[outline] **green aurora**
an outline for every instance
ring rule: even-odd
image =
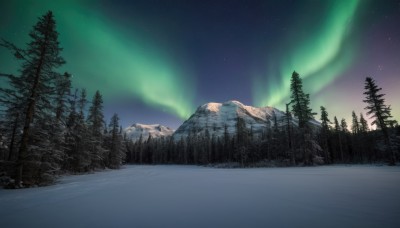
[[[101,13],[87,10],[91,4],[95,5],[97,1],[80,1],[76,0],[54,1],[50,0],[42,1],[35,1],[13,1],[6,5],[6,11],[15,13],[22,16],[17,20],[11,16],[10,22],[4,21],[1,25],[3,31],[16,34],[19,38],[12,38],[20,46],[28,41],[28,34],[37,17],[43,14],[50,9],[55,13],[60,39],[61,46],[64,47],[63,55],[67,62],[63,70],[70,72],[74,75],[73,84],[79,88],[83,85],[88,90],[89,94],[93,94],[95,90],[100,90],[106,99],[116,99],[130,93],[142,102],[150,106],[174,115],[185,120],[194,110],[192,103],[194,91],[188,71],[179,66],[184,65],[175,63],[172,55],[155,41],[139,35],[134,28],[121,28]],[[1,52],[1,58],[10,61],[10,53]],[[25,24],[25,31],[18,31],[14,29],[19,24]],[[16,72],[16,69],[5,69],[9,71]],[[4,64],[8,66],[14,64]]]
[[[354,45],[347,40],[349,31],[351,27],[351,22],[355,14],[359,0],[345,0],[343,1],[332,1],[329,9],[315,33],[309,34],[299,41],[298,38],[303,38],[295,33],[291,34],[290,39],[297,41],[291,50],[287,48],[281,50],[288,50],[287,55],[280,58],[280,62],[275,66],[270,63],[268,71],[268,81],[263,77],[256,77],[253,82],[253,98],[255,105],[262,106],[266,105],[283,108],[285,103],[288,103],[290,92],[290,76],[295,69],[306,82],[304,86],[307,93],[316,93],[331,83],[351,64],[354,57]],[[303,21],[296,27],[302,29],[305,25]],[[279,78],[273,78],[269,76],[278,74]]]
[[[68,63],[59,72],[67,71],[73,74],[73,87],[78,88],[87,88],[89,100],[96,90],[100,90],[105,100],[105,112],[110,116],[115,112],[126,121],[123,125],[131,124],[131,118],[138,122],[160,123],[176,128],[195,111],[195,107],[205,102],[223,102],[229,99],[237,99],[244,103],[259,106],[273,106],[282,110],[289,101],[291,73],[296,70],[303,79],[305,92],[310,94],[313,111],[318,112],[320,105],[326,106],[331,116],[350,119],[352,110],[365,113],[363,99],[363,81],[367,75],[374,77],[387,95],[387,103],[392,105],[392,114],[397,120],[400,116],[398,106],[399,88],[398,77],[400,70],[398,50],[398,5],[395,0],[382,3],[370,0],[282,1],[213,1],[209,3],[201,1],[118,1],[92,0],[13,0],[0,2],[2,13],[0,23],[0,37],[10,41],[23,48],[28,41],[29,33],[39,17],[49,10],[53,11],[56,18],[61,45],[64,49],[62,55]],[[19,64],[7,50],[0,48],[1,73],[18,73]],[[0,77],[0,85],[4,83]]]

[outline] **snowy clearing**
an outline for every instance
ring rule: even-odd
[[[400,227],[400,167],[372,166],[346,166],[291,168],[225,169],[206,168],[194,166],[160,165],[156,166],[125,166],[122,170],[100,172],[95,174],[63,177],[59,183],[53,186],[40,188],[16,190],[0,190],[0,227],[174,227],[244,227]]]

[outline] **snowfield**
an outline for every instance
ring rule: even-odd
[[[169,227],[173,228],[210,227],[339,227],[400,227],[400,167],[372,166],[333,166],[294,168],[221,169],[192,166],[159,165],[155,166],[126,166],[120,170],[100,172],[95,174],[63,177],[57,185],[39,188],[15,190],[0,190],[0,227],[122,227],[142,228],[147,227]]]

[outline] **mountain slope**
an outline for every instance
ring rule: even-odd
[[[127,137],[133,141],[139,140],[141,136],[143,140],[147,140],[150,136],[153,138],[165,137],[170,136],[174,133],[174,130],[168,127],[158,124],[148,125],[144,124],[136,123],[124,129],[124,131],[127,135]]]
[[[255,135],[259,135],[266,129],[268,125],[272,127],[274,126],[274,114],[276,117],[278,126],[284,125],[285,118],[285,113],[273,107],[257,107],[247,106],[237,101],[230,101],[223,103],[207,103],[199,107],[194,114],[177,129],[173,135],[174,139],[178,140],[191,134],[204,134],[207,129],[210,134],[219,137],[223,136],[226,127],[228,134],[236,134],[236,125],[238,117],[244,120],[247,129],[251,129]],[[311,121],[315,126],[320,124],[316,121]],[[295,119],[291,122],[295,125],[297,125],[297,121]]]

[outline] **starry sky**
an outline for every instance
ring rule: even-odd
[[[0,0],[0,37],[23,47],[29,40],[28,34],[38,17],[51,9],[55,15],[60,43],[64,49],[62,55],[67,62],[60,71],[73,73],[73,84],[75,88],[86,88],[90,97],[99,89],[103,95],[105,116],[108,121],[113,113],[118,113],[124,127],[136,122],[148,124],[160,123],[175,129],[196,110],[198,106],[208,102],[224,102],[230,100],[238,100],[247,105],[276,107],[282,110],[288,102],[291,73],[296,70],[303,79],[305,93],[310,93],[313,111],[318,112],[321,105],[326,107],[330,117],[346,118],[350,124],[352,111],[365,113],[363,101],[364,79],[368,76],[373,77],[386,95],[387,103],[391,105],[394,118],[400,121],[400,108],[398,99],[400,95],[400,0],[384,0],[380,1],[366,0],[213,0],[145,0],[141,1],[129,0]],[[0,49],[0,73],[17,73],[19,65],[5,49]]]

